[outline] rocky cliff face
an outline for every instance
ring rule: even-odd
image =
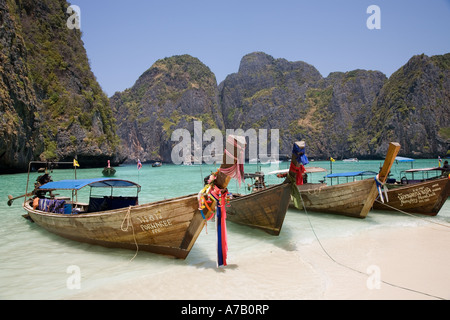
[[[117,93],[110,99],[112,108],[118,125],[117,133],[122,138],[122,155],[134,162],[139,158],[142,162],[161,160],[170,162],[172,147],[176,142],[171,141],[172,132],[177,129],[188,129],[193,138],[194,121],[202,121],[203,129],[214,128],[223,129],[223,121],[217,102],[217,87],[215,75],[199,60],[188,55],[182,55],[159,60],[139,78],[133,87],[121,93]]]
[[[0,134],[4,138],[0,144],[0,164],[3,172],[13,168],[23,170],[30,160],[64,160],[76,157],[84,166],[105,164],[107,159],[114,157],[119,140],[115,132],[115,125],[108,99],[101,89],[91,71],[79,30],[67,28],[66,22],[70,15],[66,13],[68,3],[64,0],[33,1],[29,0],[0,0],[0,38],[1,80],[0,84],[2,123]]]
[[[176,142],[171,141],[171,133],[177,129],[188,129],[193,137],[193,121],[202,121],[204,131],[209,128],[228,129],[280,129],[280,154],[290,155],[292,142],[298,140],[307,140],[308,156],[322,159],[356,157],[365,158],[384,157],[389,141],[399,141],[402,146],[401,155],[416,157],[447,156],[450,144],[450,54],[430,57],[423,55],[415,56],[388,79],[382,72],[362,70],[332,73],[325,78],[312,66],[304,62],[291,62],[284,59],[276,59],[262,52],[251,53],[243,57],[238,72],[230,75],[218,86],[211,70],[197,59],[188,55],[176,56],[159,60],[138,79],[133,87],[108,99],[102,91],[91,71],[79,30],[67,28],[66,23],[69,16],[66,12],[68,4],[65,0],[0,0],[0,172],[23,171],[30,160],[70,160],[76,156],[83,166],[103,166],[108,158],[117,163],[126,158],[130,161],[171,160],[171,150]]]
[[[239,126],[245,130],[249,128],[280,129],[280,154],[290,155],[292,141],[304,139],[307,141],[309,154],[314,157],[326,158],[330,156],[337,157],[355,153],[359,151],[355,143],[354,131],[363,126],[362,122],[372,103],[386,80],[386,76],[379,72],[357,70],[346,73],[333,73],[324,79],[314,67],[303,62],[289,62],[283,59],[275,59],[261,52],[249,54],[243,58],[238,73],[228,76],[218,89],[226,127]]]
[[[365,140],[369,142],[369,149],[371,154],[379,154],[385,152],[384,141],[395,140],[401,143],[402,147],[401,153],[407,156],[416,157],[435,157],[439,155],[446,155],[450,147],[450,54],[428,57],[422,54],[411,58],[406,64],[393,74],[383,87],[372,105],[371,113],[372,117],[366,123],[371,133],[370,137],[366,135]]]
[[[0,167],[2,172],[14,170],[18,167],[22,169],[26,168],[27,161],[32,158],[35,150],[43,149],[39,142],[37,132],[38,128],[35,113],[37,110],[38,103],[30,77],[30,71],[27,64],[27,52],[24,40],[22,36],[14,15],[10,13],[6,0],[0,0],[0,116]]]
[[[402,145],[401,155],[419,157],[433,157],[446,154],[450,143],[449,98],[450,94],[449,79],[450,54],[432,57],[420,56],[414,57],[388,79],[383,73],[377,71],[359,70],[332,73],[325,78],[312,66],[304,62],[290,62],[284,59],[275,59],[261,51],[243,56],[238,72],[230,75],[216,88],[214,75],[198,60],[189,56],[179,56],[160,60],[140,77],[134,87],[122,93],[117,93],[111,100],[126,154],[133,160],[137,159],[170,161],[170,133],[177,128],[187,128],[192,132],[193,120],[201,120],[208,125],[204,129],[214,127],[232,129],[280,129],[280,155],[290,155],[292,142],[298,140],[306,140],[310,157],[326,159],[331,156],[337,159],[350,157],[371,158],[384,158],[389,141],[399,141]]]

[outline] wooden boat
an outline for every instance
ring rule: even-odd
[[[113,177],[115,175],[116,171],[114,168],[110,167],[105,167],[102,171],[103,176],[108,177]]]
[[[379,210],[393,210],[402,211],[410,213],[423,214],[431,216],[437,215],[445,202],[450,195],[450,179],[447,174],[441,175],[444,171],[442,168],[426,168],[422,169],[412,169],[404,171],[405,175],[398,181],[394,181],[386,184],[388,189],[387,194],[388,202],[384,203],[377,200],[374,204],[374,209]],[[430,178],[428,174],[432,172],[437,172],[439,176]],[[423,174],[422,179],[414,179],[414,174]],[[408,179],[406,175],[408,173],[412,175],[412,179]],[[427,177],[423,177],[426,173]]]
[[[203,219],[198,210],[196,194],[182,197],[140,205],[138,203],[138,197],[122,197],[118,196],[100,197],[90,197],[88,204],[79,203],[73,200],[69,201],[56,198],[42,198],[41,202],[48,201],[46,207],[33,207],[33,200],[25,201],[24,208],[28,213],[29,218],[43,228],[53,233],[72,240],[101,246],[139,250],[168,255],[183,259],[188,255],[203,227]],[[123,180],[106,178],[83,180],[66,180],[50,183],[38,188],[38,192],[52,192],[58,190],[70,190],[75,192],[85,187],[98,188],[108,187],[112,190],[123,187],[134,187],[139,190],[140,186],[132,182]],[[48,212],[53,206],[64,207],[66,211],[54,212]]]
[[[227,219],[232,222],[263,230],[268,233],[274,235],[279,235],[281,230],[284,219],[289,205],[291,192],[291,187],[289,183],[283,183],[278,185],[269,187],[247,195],[233,194],[233,199],[231,200],[227,209]]]
[[[264,173],[256,173],[249,175],[257,180],[253,186],[254,188],[252,193],[246,195],[234,194],[227,210],[227,219],[232,222],[260,229],[272,235],[279,235],[281,230],[290,201],[291,197],[291,182],[287,179],[282,183],[274,186],[266,187],[264,183]],[[302,144],[302,142],[298,142],[293,146]]]
[[[375,179],[367,179],[330,186],[318,185],[299,185],[296,200],[296,208],[302,210],[305,208],[310,211],[314,211],[337,214],[361,218],[365,218],[372,207],[375,200],[379,193]],[[399,143],[390,143],[386,158],[383,166],[378,174],[378,179],[380,183],[384,183],[393,164],[400,148]],[[296,176],[297,173],[290,171],[290,176]],[[297,160],[293,159],[294,163]]]
[[[116,171],[113,167],[110,166],[110,160],[108,160],[108,164],[107,167],[105,167],[102,171],[103,176],[107,177],[111,177],[115,175]]]
[[[26,189],[23,207],[28,213],[27,217],[48,231],[66,238],[81,242],[110,247],[138,250],[173,256],[177,258],[185,259],[188,255],[205,224],[205,220],[211,216],[209,212],[205,215],[199,211],[197,194],[144,204],[138,204],[139,185],[133,182],[119,179],[105,178],[58,181],[36,186],[31,199]],[[86,187],[91,187],[89,203],[85,204],[76,201],[78,190]],[[136,196],[117,196],[112,194],[117,188],[137,188]],[[110,195],[100,197],[92,196],[92,188],[111,189]],[[72,191],[72,199],[54,197],[53,192],[57,190],[67,190]],[[225,189],[231,178],[221,172],[221,180]]]

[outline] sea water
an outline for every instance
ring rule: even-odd
[[[186,260],[182,260],[140,251],[107,248],[71,241],[52,234],[22,217],[25,212],[22,208],[23,199],[16,199],[11,206],[7,205],[8,195],[19,196],[26,192],[27,174],[0,175],[0,240],[0,299],[69,299],[73,296],[81,297],[84,292],[100,289],[106,286],[151,275],[168,274],[190,266],[202,268],[215,266],[215,224],[210,222],[200,235]],[[375,228],[413,227],[431,222],[450,223],[450,202],[446,201],[438,216],[417,218],[394,212],[371,212],[364,220],[330,214],[307,212],[288,209],[280,236],[275,237],[258,230],[228,222],[228,261],[237,264],[240,258],[251,255],[264,255],[275,248],[288,251],[294,251],[319,239],[335,237],[348,237]],[[155,168],[145,164],[140,171],[133,165],[117,167],[116,177],[141,184],[140,204],[200,192],[204,177],[217,170],[216,165],[195,165],[189,166],[165,165]],[[352,171],[379,171],[382,161],[337,162],[317,161],[307,165],[321,167],[333,173]],[[249,173],[257,171],[269,172],[290,167],[288,161],[279,164],[265,165],[245,164],[245,171]],[[233,179],[228,187],[232,193],[249,193],[251,181],[247,179],[240,185]],[[89,169],[77,168],[77,179],[101,177],[101,169]],[[51,174],[54,181],[74,178],[74,170],[54,170]],[[391,172],[395,178],[399,179],[402,171],[412,168],[410,163],[395,163]],[[415,160],[413,168],[437,167],[438,161],[434,160]],[[309,175],[309,182],[317,182],[324,179],[324,172]],[[283,181],[274,175],[266,178],[266,184],[275,184]],[[30,189],[39,174],[33,172],[30,176]],[[78,194],[79,198],[88,197],[89,187]],[[78,284],[72,281],[78,275]]]

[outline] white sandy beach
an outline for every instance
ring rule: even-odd
[[[327,255],[317,241],[306,245],[297,245],[288,250],[273,246],[268,251],[235,260],[231,251],[226,268],[217,269],[214,262],[193,266],[180,266],[173,272],[145,276],[109,285],[70,298],[75,299],[109,299],[220,300],[247,300],[256,299],[293,300],[312,299],[316,300],[341,299],[359,299],[366,300],[389,299],[450,299],[450,228],[434,224],[422,226],[369,230],[353,236],[343,237],[321,241],[322,245],[335,262]]]

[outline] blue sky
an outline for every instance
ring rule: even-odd
[[[251,52],[262,51],[276,58],[284,58],[291,61],[303,61],[315,66],[324,77],[335,71],[348,71],[356,69],[378,70],[389,76],[416,54],[436,55],[450,52],[450,0],[431,0],[427,1],[407,0],[325,0],[321,1],[285,0],[270,1],[266,0],[166,0],[162,1],[150,0],[71,0],[72,4],[81,7],[81,31],[92,69],[104,91],[110,96],[133,86],[138,77],[159,59],[181,54],[189,54],[198,58],[213,71],[219,84],[228,75],[238,71],[241,58]],[[381,11],[381,29],[369,30],[365,23],[371,15],[366,12],[369,5],[378,5]]]

